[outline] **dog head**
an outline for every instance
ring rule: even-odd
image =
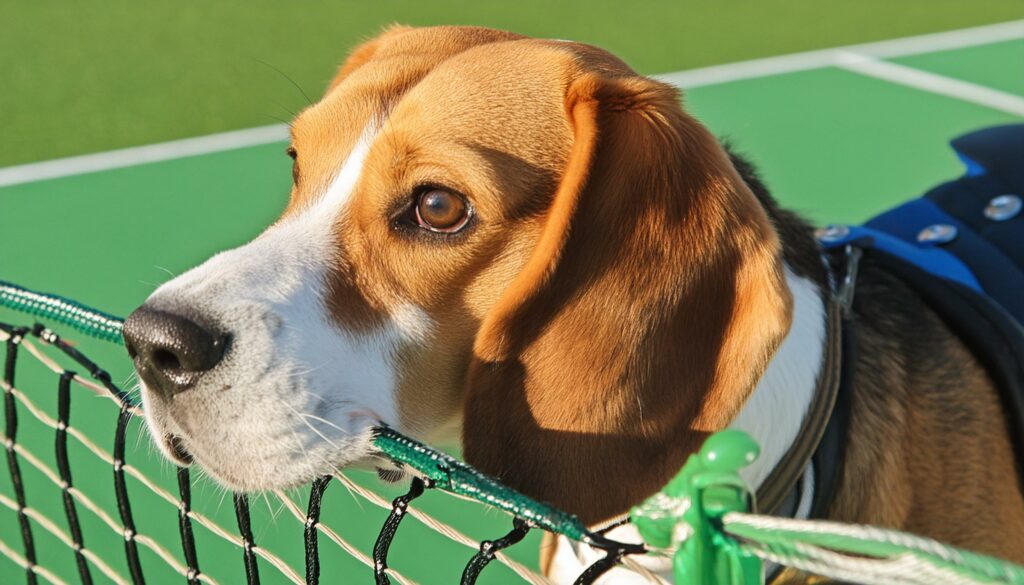
[[[594,47],[476,28],[442,27],[425,29],[392,28],[353,52],[321,100],[295,119],[289,152],[295,160],[291,198],[281,218],[249,244],[220,254],[160,287],[126,323],[125,334],[142,381],[147,423],[170,457],[194,457],[212,476],[234,489],[255,490],[294,485],[371,456],[371,429],[378,421],[431,441],[460,428],[467,460],[526,492],[593,519],[617,512],[664,483],[706,434],[723,427],[737,413],[789,325],[791,300],[783,279],[777,238],[764,213],[712,135],[681,110],[675,89],[636,74],[618,59]],[[601,471],[612,465],[638,477],[635,485],[605,489]]]

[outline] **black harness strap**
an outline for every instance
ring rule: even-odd
[[[824,258],[836,297],[841,306],[842,329],[840,338],[841,356],[838,366],[838,383],[835,404],[827,422],[825,430],[812,459],[814,479],[814,491],[809,518],[814,519],[826,518],[837,491],[845,461],[846,438],[851,412],[857,346],[855,324],[852,313],[860,262],[864,251],[854,246],[846,246],[839,252],[826,253]]]
[[[817,380],[815,395],[805,415],[794,443],[758,489],[755,502],[758,512],[778,515],[787,502],[791,502],[793,490],[798,490],[800,480],[824,436],[835,405],[841,378],[843,308],[837,300],[837,295],[831,295],[827,305],[827,328],[823,364]]]

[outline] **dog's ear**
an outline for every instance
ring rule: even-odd
[[[328,87],[328,92],[370,61],[393,60],[393,69],[405,72],[406,84],[419,80],[418,73],[425,72],[445,59],[475,46],[489,43],[525,38],[515,33],[478,27],[461,26],[415,27],[394,24],[387,27],[377,36],[354,49],[340,68]]]
[[[708,433],[725,427],[749,395],[790,325],[792,298],[785,284],[778,238],[765,213],[711,133],[682,111],[675,88],[628,72],[613,76],[606,66],[581,74],[568,86],[565,107],[575,140],[562,179],[547,212],[543,229],[529,260],[481,323],[468,376],[463,436],[466,460],[527,493],[575,513],[588,522],[616,515],[665,484]]]
[[[413,30],[412,27],[396,24],[392,24],[384,29],[379,35],[361,44],[352,51],[341,66],[329,85],[328,90],[332,89],[353,72],[374,57],[379,48],[401,35]]]

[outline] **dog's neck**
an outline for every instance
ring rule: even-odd
[[[759,488],[797,438],[804,418],[816,392],[818,377],[822,367],[826,329],[826,313],[821,290],[815,282],[794,273],[787,265],[786,279],[793,296],[794,308],[792,325],[750,397],[729,427],[749,433],[761,447],[761,456],[752,464],[740,473],[753,489]]]
[[[817,390],[818,378],[822,374],[828,325],[825,301],[830,293],[828,270],[822,259],[820,246],[815,238],[813,226],[799,215],[779,206],[751,164],[740,156],[730,152],[732,162],[774,224],[782,244],[782,257],[787,285],[793,297],[793,319],[790,329],[749,398],[730,426],[748,432],[761,446],[761,456],[741,473],[753,489],[758,489],[794,443]]]
[[[740,473],[755,491],[774,469],[797,438],[802,422],[816,391],[818,376],[822,367],[827,323],[823,294],[819,285],[812,280],[797,274],[787,266],[785,270],[787,283],[793,296],[794,308],[792,325],[790,329],[751,395],[729,427],[749,433],[761,447],[761,456],[752,464]],[[457,446],[461,430],[461,412],[427,439],[438,444]]]
[[[797,274],[787,265],[785,269],[787,284],[793,296],[794,308],[792,325],[750,397],[729,427],[749,433],[761,446],[761,455],[753,464],[742,470],[741,474],[752,490],[757,490],[777,465],[797,438],[801,425],[815,394],[823,362],[827,320],[822,285]],[[604,551],[573,543],[561,536],[554,552],[554,577],[573,576],[602,557]],[[808,482],[813,474],[805,474],[800,499],[792,513],[797,517],[808,517],[814,488]],[[624,542],[640,542],[641,538],[634,525],[626,524],[608,531],[607,537]],[[642,561],[643,566],[667,580],[671,580],[671,566],[667,559],[652,557]],[[621,571],[613,574],[617,583],[647,583],[633,574]]]
[[[793,296],[794,307],[792,324],[790,329],[751,395],[729,427],[749,433],[761,447],[761,456],[752,464],[740,473],[754,491],[760,486],[780,461],[797,438],[802,423],[816,390],[818,377],[822,367],[827,323],[823,292],[819,285],[812,280],[797,274],[787,266],[785,270],[787,283]],[[461,416],[457,416],[431,437],[434,441],[457,446],[461,427]]]

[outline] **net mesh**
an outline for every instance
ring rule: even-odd
[[[169,582],[169,574],[189,583],[309,583],[349,581],[416,585],[417,581],[389,565],[393,545],[430,538],[473,550],[460,573],[440,578],[442,557],[426,552],[429,582],[475,583],[482,575],[504,584],[514,577],[534,585],[549,581],[506,553],[540,528],[596,548],[596,560],[577,577],[575,584],[591,583],[619,565],[651,583],[665,583],[632,557],[644,553],[670,557],[695,571],[711,570],[727,583],[748,578],[731,572],[743,558],[753,557],[836,579],[878,584],[975,583],[1024,584],[1024,568],[995,558],[959,550],[929,539],[875,527],[787,519],[731,512],[707,525],[716,535],[703,549],[682,546],[688,521],[676,519],[671,528],[677,547],[648,551],[641,545],[611,541],[602,530],[591,532],[574,517],[518,493],[453,458],[387,428],[375,428],[373,446],[412,477],[407,487],[390,498],[339,471],[316,479],[305,494],[278,491],[264,497],[271,517],[252,513],[248,496],[230,493],[232,517],[210,509],[211,497],[203,491],[193,500],[193,487],[209,488],[210,482],[195,483],[187,467],[152,468],[155,457],[141,457],[127,446],[129,436],[143,437],[137,424],[128,432],[142,410],[97,363],[44,325],[15,326],[0,322],[4,443],[10,482],[0,482],[0,505],[14,513],[18,522],[0,522],[0,554],[21,568],[26,583],[108,582],[121,583]],[[31,292],[0,280],[0,305],[62,323],[90,336],[120,342],[121,320],[64,298]],[[424,510],[430,492],[443,492],[510,515],[510,529],[492,540],[476,540]],[[345,536],[323,517],[340,502],[324,503],[327,490],[336,482],[356,500],[386,510],[386,515],[360,509],[357,516],[342,516]],[[652,510],[639,509],[629,521],[673,519],[695,495],[660,493]],[[293,547],[271,538],[289,528],[275,519],[278,513],[298,521]],[[378,522],[385,515],[381,529],[371,527],[360,547],[358,529]],[[113,472],[113,485],[96,475],[96,464]],[[93,438],[114,432],[110,452]],[[349,559],[350,570],[337,573],[338,559]],[[36,367],[35,377],[21,378],[26,365]],[[52,442],[51,457],[44,455],[44,444]],[[727,565],[730,578],[717,573]],[[321,534],[331,543],[321,548]]]
[[[391,499],[343,472],[324,476],[312,483],[308,495],[276,492],[266,497],[268,506],[301,524],[303,560],[298,564],[286,554],[258,544],[256,535],[272,533],[283,526],[272,513],[271,527],[255,525],[248,496],[231,493],[235,526],[193,508],[193,477],[189,467],[164,468],[158,475],[126,461],[128,429],[134,418],[142,414],[140,406],[112,380],[111,375],[43,324],[26,327],[0,323],[0,343],[6,348],[3,359],[4,441],[10,480],[9,493],[0,485],[0,503],[16,515],[20,544],[0,538],[0,552],[23,569],[26,583],[66,583],[69,569],[41,561],[40,536],[63,544],[80,582],[146,583],[146,575],[162,564],[188,584],[236,582],[219,575],[224,564],[241,562],[246,583],[276,582],[317,583],[321,581],[321,560],[342,550],[364,568],[366,576],[355,581],[414,585],[418,582],[388,564],[389,553],[409,515],[432,534],[466,547],[468,560],[458,582],[472,585],[494,561],[520,580],[537,585],[550,581],[504,552],[538,527],[566,535],[607,551],[606,556],[581,574],[576,583],[591,583],[615,565],[626,564],[656,583],[659,579],[628,559],[628,555],[645,552],[640,545],[615,542],[588,531],[573,517],[524,497],[449,457],[386,428],[378,429],[375,444],[381,452],[412,473],[407,491]],[[414,504],[426,493],[440,491],[481,502],[510,514],[509,531],[491,540],[476,540]],[[388,512],[370,550],[343,536],[352,525],[339,530],[320,520],[326,490],[335,482],[359,500]],[[107,410],[115,412],[112,449],[108,450],[91,434],[72,424],[73,402],[106,398]],[[178,538],[172,540],[163,526],[150,534],[137,528],[133,503],[143,492],[154,495],[145,502],[146,512],[158,504],[176,509]],[[92,493],[77,486],[74,472],[86,452],[112,470],[113,485]],[[59,491],[64,519],[43,511],[34,489],[27,489],[24,471],[34,470]],[[52,431],[53,463],[41,454],[45,446],[19,439],[19,417],[40,423]],[[21,356],[28,356],[51,372],[52,390],[35,383],[29,391],[18,385]],[[242,553],[234,559],[202,555],[211,536],[230,544]],[[107,340],[118,341],[117,320],[105,315]],[[113,539],[123,542],[123,555],[113,555],[109,544]],[[366,510],[356,523],[379,517]],[[166,486],[176,483],[177,495]],[[322,547],[321,535],[332,547]]]

